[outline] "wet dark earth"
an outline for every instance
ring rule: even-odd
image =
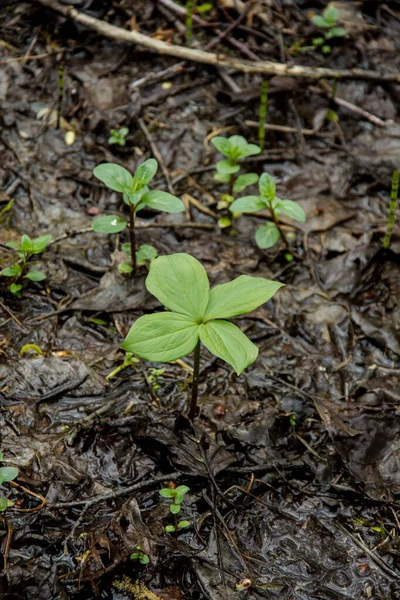
[[[23,599],[250,600],[379,600],[400,598],[400,311],[400,229],[395,225],[389,251],[381,250],[388,217],[391,177],[400,164],[399,84],[383,77],[400,71],[400,3],[347,2],[343,23],[347,36],[333,42],[329,56],[308,47],[315,32],[308,16],[321,11],[327,3],[301,1],[217,2],[194,23],[192,46],[201,50],[231,27],[213,50],[240,59],[339,69],[363,68],[382,74],[382,80],[344,79],[337,82],[335,101],[325,89],[335,82],[269,75],[268,125],[264,151],[246,163],[251,171],[275,176],[280,197],[298,201],[307,213],[307,223],[284,222],[294,260],[288,261],[283,243],[263,252],[254,243],[254,232],[266,216],[243,215],[230,228],[220,229],[216,221],[225,214],[217,205],[226,188],[212,179],[217,155],[210,144],[211,136],[239,134],[256,144],[261,76],[150,53],[142,46],[111,40],[48,7],[51,2],[10,2],[0,7],[0,268],[8,267],[15,256],[5,243],[19,241],[23,232],[33,237],[50,233],[54,242],[37,260],[47,279],[25,285],[21,299],[9,293],[4,276],[0,280],[0,434],[4,465],[19,467],[19,478],[0,489],[14,505],[1,514],[1,597],[7,600]],[[238,378],[229,365],[202,350],[200,381],[200,415],[193,424],[185,417],[193,363],[191,356],[171,364],[150,364],[143,360],[106,379],[124,360],[121,343],[135,319],[160,307],[144,287],[145,267],[132,279],[117,272],[128,233],[106,236],[89,231],[92,219],[99,214],[125,214],[123,200],[93,177],[93,168],[101,162],[116,162],[131,171],[156,153],[163,161],[154,186],[174,193],[185,201],[186,213],[169,215],[142,210],[138,231],[138,243],[155,245],[159,254],[187,252],[205,264],[212,286],[246,274],[278,280],[286,284],[268,304],[235,322],[261,350],[257,361]],[[173,44],[185,46],[185,17],[164,0],[66,1],[62,4],[113,24]],[[192,526],[176,535],[164,532],[172,517],[158,490],[172,483],[190,487],[181,514]],[[128,127],[126,146],[109,145],[110,128]],[[139,546],[149,559],[147,566],[129,557]],[[60,104],[60,64],[63,68],[64,88]],[[338,120],[326,120],[327,109],[335,110]]]

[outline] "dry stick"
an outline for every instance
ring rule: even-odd
[[[380,73],[376,71],[356,68],[352,69],[344,69],[316,68],[300,66],[291,66],[270,61],[262,61],[254,62],[241,60],[223,55],[196,49],[183,47],[167,43],[137,32],[123,29],[85,14],[71,7],[62,5],[56,0],[34,0],[41,5],[54,10],[93,30],[106,37],[117,40],[141,45],[159,54],[172,56],[204,64],[212,65],[217,67],[232,68],[245,73],[259,73],[273,75],[297,77],[317,80],[324,78],[355,79],[400,82],[400,73]]]
[[[163,173],[166,180],[169,192],[173,195],[175,195],[175,191],[170,178],[168,171],[166,167],[163,159],[156,145],[153,140],[151,135],[145,123],[144,123],[143,119],[139,118],[138,121],[139,125],[147,140],[151,148],[152,152],[154,156],[157,160],[161,167]]]

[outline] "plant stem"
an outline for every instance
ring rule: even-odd
[[[130,205],[130,212],[129,231],[130,237],[131,253],[132,275],[134,276],[136,273],[136,253],[135,230],[135,210],[134,206]]]
[[[385,235],[383,242],[383,249],[385,250],[389,249],[392,233],[393,227],[395,222],[397,205],[397,201],[399,185],[399,171],[395,170],[393,174],[392,185],[391,189],[390,202],[389,213],[387,227]]]
[[[197,404],[198,390],[199,372],[200,364],[200,339],[195,347],[194,356],[194,366],[192,388],[191,402],[190,406],[189,417],[192,421],[196,415]]]
[[[265,127],[267,115],[268,91],[268,80],[263,80],[261,84],[260,102],[259,119],[259,145],[262,151],[265,145]]]
[[[187,0],[186,7],[186,17],[185,21],[186,29],[186,34],[185,34],[187,45],[190,46],[192,41],[193,29],[193,12],[195,0]]]
[[[281,228],[280,224],[275,212],[272,207],[272,203],[271,202],[269,208],[274,223],[278,229],[282,240],[284,243],[287,249],[289,250],[289,243],[286,236],[284,232]]]

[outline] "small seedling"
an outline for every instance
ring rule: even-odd
[[[146,376],[146,380],[149,386],[150,385],[151,385],[154,391],[158,391],[161,387],[161,382],[160,384],[159,378],[164,374],[165,370],[164,368],[158,369],[154,368],[150,368],[149,371],[149,375]]]
[[[181,485],[175,488],[164,488],[160,490],[159,494],[164,498],[173,500],[169,506],[170,512],[174,515],[175,519],[175,525],[167,525],[164,530],[168,533],[176,532],[181,530],[190,526],[190,522],[183,520],[178,522],[176,515],[180,513],[182,504],[185,498],[186,493],[190,491],[190,487]]]
[[[312,41],[314,48],[321,48],[321,52],[328,55],[331,51],[331,46],[327,42],[335,38],[340,38],[345,36],[345,31],[342,27],[338,27],[337,23],[339,16],[339,12],[337,8],[328,6],[323,12],[322,16],[320,15],[313,15],[311,18],[312,23],[323,30],[322,35],[313,39]]]
[[[17,251],[20,259],[12,265],[4,269],[0,272],[0,276],[13,278],[13,282],[8,287],[9,291],[18,297],[21,297],[21,292],[23,285],[23,280],[27,279],[31,281],[38,282],[45,279],[46,275],[41,271],[30,269],[36,262],[30,260],[32,256],[42,253],[48,246],[52,239],[52,235],[47,235],[41,236],[33,240],[27,235],[23,233],[20,244],[13,242],[7,242],[7,246]]]
[[[269,300],[283,284],[262,278],[243,275],[230,282],[216,286],[211,291],[206,271],[200,262],[188,254],[179,253],[156,258],[151,264],[145,284],[148,291],[154,295],[170,312],[164,312],[142,316],[132,326],[122,346],[124,350],[131,352],[140,357],[153,362],[168,362],[176,360],[195,350],[192,395],[189,415],[192,420],[196,415],[201,341],[211,353],[232,365],[238,375],[247,367],[255,361],[258,355],[258,349],[238,327],[226,320],[252,311]]]
[[[115,378],[118,374],[124,370],[129,367],[134,367],[140,361],[130,352],[126,352],[125,358],[122,364],[117,367],[104,378],[108,381],[113,378]]]
[[[146,206],[158,210],[169,213],[176,213],[184,211],[185,207],[182,201],[176,197],[166,192],[158,190],[149,190],[148,185],[157,172],[158,164],[155,159],[148,159],[138,167],[133,177],[124,167],[111,163],[104,163],[97,166],[92,173],[112,190],[122,193],[124,202],[128,205],[130,213],[129,223],[120,217],[113,215],[102,216],[95,219],[92,224],[93,231],[101,233],[119,233],[129,226],[130,242],[129,248],[131,259],[131,263],[124,263],[122,269],[124,273],[135,273],[138,262],[142,257],[137,258],[135,235],[135,223],[137,212]],[[125,246],[125,251],[129,247]]]
[[[289,247],[288,241],[283,231],[279,222],[279,215],[283,214],[297,221],[302,222],[306,222],[306,216],[302,207],[295,202],[286,199],[282,200],[276,196],[276,187],[274,179],[269,174],[265,173],[260,177],[259,185],[260,196],[248,196],[242,197],[233,202],[230,207],[230,211],[242,213],[254,213],[258,211],[267,209],[271,212],[272,221],[268,221],[267,224],[261,227],[256,231],[255,238],[257,245],[264,250],[275,245],[281,237],[287,247]]]
[[[139,561],[142,565],[146,565],[148,564],[150,559],[149,558],[142,550],[140,545],[138,545],[137,547],[136,545],[137,552],[134,553],[129,556],[133,560],[139,560]]]
[[[255,184],[258,180],[258,175],[254,173],[247,173],[236,176],[241,167],[239,163],[240,160],[249,156],[256,155],[261,152],[261,148],[254,144],[249,144],[243,136],[235,135],[229,138],[219,137],[221,136],[214,137],[211,141],[216,149],[227,158],[216,163],[216,172],[214,176],[215,180],[222,183],[229,183],[229,194],[224,194],[217,206],[218,209],[228,208],[234,200],[234,195],[239,193],[251,185]],[[223,229],[231,224],[230,219],[225,216],[220,219],[219,226]]]
[[[111,129],[110,132],[110,136],[107,142],[111,145],[116,144],[120,146],[125,146],[126,144],[126,137],[127,137],[129,133],[129,129],[127,127],[123,127],[119,129]]]
[[[5,482],[9,482],[14,480],[18,475],[19,472],[17,468],[13,467],[0,467],[0,487]],[[7,508],[13,506],[14,503],[3,496],[2,496],[0,492],[0,512],[4,512]],[[4,460],[3,459],[3,453],[0,453],[0,461]]]
[[[383,242],[383,249],[385,250],[389,249],[393,229],[395,222],[396,216],[397,202],[399,186],[399,171],[394,171],[392,180],[392,184],[390,198],[390,202],[388,219],[386,233]]]
[[[143,244],[136,251],[136,265],[141,266],[145,265],[153,260],[157,257],[158,253],[155,247],[151,246],[152,245]],[[120,273],[125,274],[130,274],[132,271],[132,267],[130,263],[125,261],[118,265],[118,269]],[[122,245],[122,250],[126,255],[129,260],[131,253],[131,243],[127,243]]]

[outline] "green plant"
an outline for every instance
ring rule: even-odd
[[[158,369],[154,368],[150,368],[149,371],[149,375],[146,376],[146,380],[149,385],[151,385],[154,390],[154,391],[158,391],[161,387],[161,382],[160,384],[159,378],[164,374],[165,370],[164,368]]]
[[[119,129],[111,129],[110,132],[110,136],[107,142],[111,145],[116,144],[121,146],[125,146],[126,144],[126,137],[127,137],[129,133],[129,129],[127,127],[123,127]]]
[[[230,211],[242,213],[252,213],[266,209],[270,211],[272,219],[256,231],[255,238],[257,244],[260,248],[265,249],[269,248],[276,244],[280,236],[288,248],[289,246],[287,239],[279,223],[279,215],[283,214],[297,221],[302,222],[306,222],[306,216],[302,207],[295,202],[286,199],[282,200],[276,196],[276,187],[274,179],[269,174],[265,173],[260,177],[259,184],[260,196],[248,196],[242,197],[233,202],[230,207]]]
[[[149,558],[142,550],[140,545],[138,545],[137,547],[136,545],[137,552],[134,553],[129,556],[133,560],[139,560],[139,562],[143,565],[145,565],[149,563]]]
[[[267,115],[268,93],[268,88],[269,84],[267,80],[263,80],[261,83],[260,101],[259,118],[259,145],[261,150],[263,150],[265,145],[265,128]]]
[[[130,238],[130,245],[125,247],[125,251],[129,248],[131,259],[130,263],[123,263],[122,272],[135,274],[137,263],[143,256],[137,257],[135,235],[135,223],[137,212],[146,206],[168,213],[175,213],[184,211],[184,205],[182,201],[169,193],[158,190],[149,190],[148,185],[157,172],[158,164],[155,159],[148,159],[139,166],[133,176],[123,167],[112,163],[104,163],[97,166],[92,173],[111,190],[122,193],[124,202],[129,206],[129,223],[120,217],[113,215],[102,216],[95,219],[91,225],[95,232],[111,234],[121,232],[128,226]]]
[[[391,240],[392,232],[395,222],[396,216],[397,202],[399,186],[399,171],[395,170],[393,174],[391,190],[390,199],[389,212],[386,233],[383,242],[383,249],[385,250],[389,249]]]
[[[18,475],[19,472],[17,468],[13,467],[0,467],[0,487],[5,482],[9,482],[14,480]],[[14,503],[6,498],[0,494],[0,512],[4,512],[7,508],[13,506]],[[0,461],[4,460],[3,459],[3,453],[0,453]]]
[[[180,513],[182,504],[185,498],[185,496],[191,489],[187,486],[182,485],[175,488],[164,488],[159,491],[159,493],[163,498],[173,500],[169,506],[170,512],[174,515],[175,519],[175,525],[167,525],[164,530],[168,533],[176,532],[190,526],[190,522],[185,520],[178,521],[176,515]]]
[[[345,36],[345,31],[342,27],[338,27],[337,23],[339,16],[339,12],[337,8],[328,6],[323,12],[322,16],[320,15],[313,15],[311,18],[312,23],[323,30],[322,35],[313,39],[312,43],[315,48],[321,47],[321,52],[328,55],[331,51],[331,47],[327,42],[335,38],[340,38]]]
[[[36,263],[30,260],[33,255],[37,255],[43,252],[52,240],[52,235],[46,235],[33,239],[23,233],[20,244],[13,242],[7,242],[7,246],[17,251],[19,256],[19,260],[10,266],[5,268],[0,272],[0,276],[4,277],[13,278],[13,282],[8,287],[9,291],[20,298],[23,285],[22,280],[27,279],[31,281],[38,282],[44,280],[47,276],[41,271],[29,269]]]
[[[193,419],[196,412],[200,357],[200,341],[211,353],[232,365],[238,375],[247,367],[255,361],[258,355],[258,349],[238,327],[225,320],[250,312],[269,300],[283,284],[262,278],[243,275],[230,282],[216,286],[211,291],[206,271],[202,264],[188,254],[180,253],[167,256],[160,256],[151,263],[149,273],[146,279],[146,288],[170,311],[141,316],[132,326],[123,344],[122,348],[144,359],[156,362],[169,362],[182,357],[195,350],[192,395],[189,416]]]
[[[148,262],[149,263],[157,257],[158,253],[155,247],[146,244],[142,244],[136,251],[136,266],[140,266],[144,265]],[[125,261],[118,265],[118,269],[120,273],[128,274],[132,272],[132,267],[130,263]],[[127,243],[122,245],[122,250],[126,255],[129,260],[131,253],[131,243]]]
[[[234,195],[242,191],[251,185],[255,184],[258,180],[258,175],[254,173],[247,173],[236,176],[241,167],[239,163],[240,160],[249,156],[256,155],[261,152],[261,148],[254,144],[249,144],[243,136],[236,135],[226,138],[220,136],[214,137],[211,142],[217,150],[227,158],[216,163],[216,173],[213,175],[215,180],[222,183],[229,183],[229,193],[223,195],[217,207],[219,209],[227,209],[234,200]],[[217,224],[222,228],[227,227],[231,225],[231,221],[227,216],[223,216]]]
[[[104,378],[108,381],[113,378],[117,376],[120,372],[129,367],[134,367],[140,361],[130,352],[126,352],[126,354],[123,363],[121,364],[117,367]]]

